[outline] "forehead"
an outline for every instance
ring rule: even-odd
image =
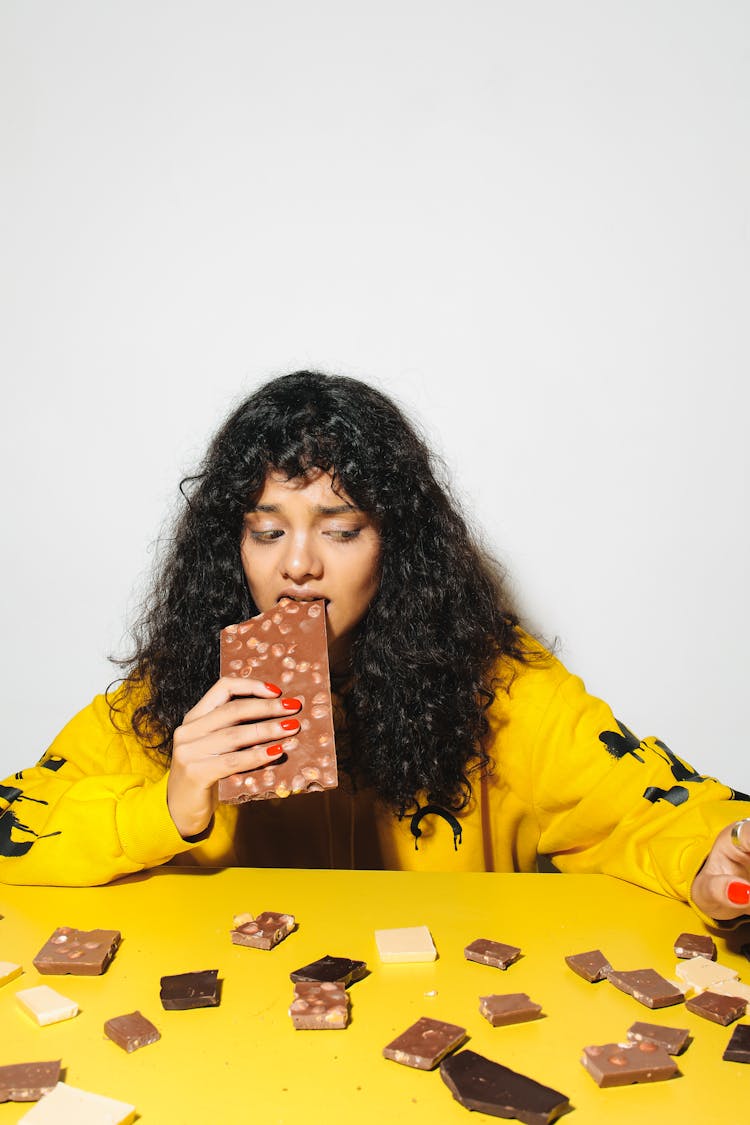
[[[278,470],[270,470],[267,474],[262,488],[254,503],[253,508],[272,506],[282,507],[292,504],[305,504],[317,508],[329,508],[356,507],[339,482],[333,490],[333,472],[314,468],[302,475],[290,478]]]

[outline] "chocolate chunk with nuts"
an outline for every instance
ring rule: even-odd
[[[160,997],[164,1010],[184,1010],[219,1005],[220,1000],[219,996],[218,969],[163,976],[161,980]]]
[[[676,1063],[662,1046],[650,1040],[645,1040],[638,1042],[605,1044],[585,1047],[581,1063],[600,1087],[608,1087],[658,1081],[670,1078],[679,1073]]]
[[[231,941],[236,944],[260,949],[269,950],[281,942],[295,927],[295,919],[292,915],[268,911],[263,911],[255,919],[250,915],[239,915],[235,917],[235,927],[231,932]]]
[[[684,994],[652,968],[630,971],[611,971],[608,975],[609,981],[619,989],[627,993],[644,1005],[650,1008],[658,1008],[680,1003],[684,1000]]]
[[[708,935],[700,935],[684,932],[679,935],[674,944],[674,952],[679,957],[685,959],[701,956],[713,961],[717,959],[717,950],[714,940]]]
[[[628,1040],[639,1041],[649,1040],[663,1046],[669,1055],[678,1055],[684,1050],[689,1038],[689,1029],[683,1028],[677,1028],[636,1021],[627,1031]]]
[[[686,1001],[685,1006],[687,1010],[721,1025],[726,1026],[745,1015],[747,1003],[743,998],[718,994],[710,991],[705,991]]]
[[[516,1024],[540,1018],[542,1006],[531,1001],[528,995],[524,993],[515,993],[500,995],[496,994],[480,997],[479,1011],[493,1027]]]
[[[121,941],[120,931],[110,930],[102,930],[82,931],[65,926],[57,928],[33,960],[33,964],[41,974],[52,975],[101,975],[109,965]]]
[[[429,1017],[422,1017],[382,1049],[385,1058],[405,1065],[424,1070],[431,1070],[450,1052],[460,1045],[466,1037],[466,1028]]]
[[[348,994],[342,985],[334,982],[312,982],[300,981],[295,984],[294,997],[289,1012],[296,1030],[344,1029],[348,1024],[350,1000]]]
[[[456,1100],[467,1109],[507,1118],[515,1118],[529,1125],[548,1125],[570,1108],[569,1099],[561,1093],[470,1050],[463,1050],[444,1059],[440,1066],[440,1074]]]
[[[571,969],[589,983],[599,982],[607,978],[612,966],[599,949],[578,954],[566,956],[565,961]]]
[[[321,600],[297,600],[282,598],[274,609],[223,629],[220,636],[220,675],[259,679],[277,684],[285,695],[301,700],[302,708],[295,716],[300,722],[300,730],[281,742],[286,755],[262,768],[221,779],[218,787],[219,801],[236,804],[252,800],[280,797],[335,788],[338,784],[326,633],[325,601]]]
[[[104,1032],[112,1041],[129,1053],[158,1041],[161,1037],[159,1030],[139,1010],[128,1014],[111,1018],[104,1023]]]
[[[521,952],[520,948],[487,939],[477,939],[464,948],[464,954],[466,959],[505,970],[520,957]]]
[[[724,1061],[732,1061],[742,1063],[750,1063],[750,1024],[738,1024],[733,1031],[728,1044],[722,1056]]]
[[[362,979],[368,973],[366,962],[327,955],[316,961],[291,972],[290,979],[294,982],[304,981],[329,982],[340,983],[344,988]]]
[[[0,1102],[25,1102],[36,1101],[53,1089],[59,1080],[61,1065],[61,1060],[12,1064],[0,1066]]]

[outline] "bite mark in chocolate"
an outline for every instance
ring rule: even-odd
[[[613,967],[599,949],[564,957],[565,961],[571,969],[589,983],[595,983],[606,979]]]
[[[468,1049],[446,1057],[440,1064],[440,1074],[456,1100],[468,1109],[502,1117],[516,1118],[528,1125],[547,1125],[570,1108],[569,1099],[563,1094]]]
[[[231,932],[231,943],[265,950],[269,950],[278,944],[295,929],[295,919],[293,915],[268,911],[263,911],[255,918],[245,915],[235,917],[235,927]]]
[[[61,1065],[61,1059],[51,1061],[9,1064],[0,1067],[0,1103],[12,1101],[17,1102],[25,1102],[36,1101],[53,1089],[59,1080]]]
[[[102,975],[111,962],[120,944],[121,936],[120,931],[97,929],[90,931],[83,931],[64,926],[57,928],[33,960],[34,965],[39,973],[49,975]]]
[[[745,1000],[739,997],[724,995],[707,990],[687,1000],[685,1006],[687,1010],[721,1025],[726,1026],[745,1015],[747,1004]]]
[[[496,994],[480,997],[479,1011],[493,1027],[503,1026],[526,1022],[540,1018],[542,1011],[542,1006],[530,1000],[526,993],[502,994]]]
[[[160,982],[160,998],[164,1010],[186,1010],[203,1007],[218,1006],[220,1002],[219,992],[218,969],[163,976]]]
[[[423,1016],[383,1048],[383,1056],[392,1061],[418,1069],[431,1070],[450,1052],[460,1045],[466,1039],[466,1029],[458,1025]]]
[[[129,1053],[158,1041],[161,1037],[159,1029],[137,1010],[134,1012],[107,1020],[104,1024],[104,1033],[116,1044]]]
[[[302,981],[295,983],[294,996],[289,1012],[295,1029],[302,1030],[318,1030],[343,1029],[347,1026],[349,1017],[350,998],[343,986],[334,982]]]
[[[367,975],[368,970],[365,962],[341,957],[327,955],[290,973],[290,979],[294,982],[306,981],[311,982],[327,982],[339,983],[345,988]]]
[[[475,940],[464,949],[465,958],[472,961],[505,970],[521,956],[521,949],[517,947],[492,940],[480,938]]]
[[[611,971],[608,975],[608,980],[619,989],[651,1009],[669,1006],[682,1002],[685,995],[652,968],[629,971]]]
[[[637,1042],[615,1043],[585,1047],[581,1063],[601,1088],[665,1080],[679,1074],[677,1065],[664,1048],[650,1039]]]
[[[326,633],[325,604],[323,600],[299,601],[283,598],[273,610],[222,630],[220,636],[220,674],[275,682],[285,694],[301,700],[302,708],[295,716],[301,723],[299,732],[281,742],[286,756],[262,768],[221,779],[218,786],[219,801],[232,804],[336,788],[338,784]]]

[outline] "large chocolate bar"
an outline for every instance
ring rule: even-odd
[[[595,983],[606,979],[612,968],[612,966],[599,949],[566,956],[565,961],[571,969],[589,983]]]
[[[464,955],[466,959],[505,970],[520,957],[521,951],[518,947],[487,939],[480,939],[475,940],[464,949]]]
[[[300,601],[282,598],[273,610],[222,630],[220,638],[220,672],[222,676],[236,676],[276,683],[285,695],[301,700],[302,708],[296,715],[301,724],[299,732],[282,741],[284,757],[259,769],[221,779],[218,786],[219,800],[231,804],[335,788],[338,784],[328,660],[324,600]]]
[[[422,1070],[431,1070],[449,1053],[462,1043],[466,1037],[466,1028],[457,1025],[423,1016],[386,1046],[382,1053],[387,1059]]]
[[[368,973],[366,962],[327,955],[318,960],[291,972],[290,979],[294,982],[330,982],[337,983],[344,987],[360,980]]]
[[[160,982],[160,998],[164,1010],[184,1010],[210,1006],[219,1006],[218,969],[163,976]]]
[[[627,993],[644,1005],[650,1008],[658,1008],[680,1003],[684,1000],[684,994],[667,980],[654,970],[650,968],[630,971],[611,971],[608,975],[608,980],[622,991]]]
[[[722,1056],[723,1060],[744,1063],[750,1063],[750,1024],[738,1024],[733,1031],[726,1048]]]
[[[663,1046],[669,1055],[678,1055],[684,1050],[689,1038],[689,1029],[672,1027],[636,1021],[627,1031],[627,1039],[635,1041],[643,1041],[648,1040]]]
[[[467,1049],[447,1057],[440,1065],[440,1074],[456,1100],[468,1109],[506,1118],[515,1118],[529,1125],[548,1125],[570,1108],[569,1100],[564,1094]]]
[[[131,1013],[111,1018],[104,1023],[104,1033],[116,1044],[129,1053],[158,1041],[161,1037],[160,1032],[139,1010]]]
[[[254,918],[249,915],[240,915],[235,918],[235,927],[231,932],[231,941],[236,944],[266,950],[270,950],[295,929],[295,919],[292,915],[269,911],[263,911]]]
[[[120,943],[121,937],[119,930],[102,930],[82,931],[64,926],[57,928],[33,960],[34,965],[39,973],[50,975],[101,975],[110,963]]]
[[[293,1000],[289,1012],[296,1030],[342,1029],[348,1024],[350,1000],[348,994],[342,985],[334,982],[300,982],[295,983]]]
[[[687,1010],[721,1025],[726,1026],[745,1015],[747,1003],[743,998],[720,994],[707,990],[690,999],[686,1000],[685,1005]]]
[[[586,1047],[581,1062],[601,1088],[664,1080],[679,1074],[677,1065],[664,1048],[650,1039],[635,1042],[606,1044]]]
[[[0,1103],[12,1101],[19,1102],[36,1101],[53,1089],[59,1080],[61,1064],[61,1060],[12,1064],[0,1066]]]

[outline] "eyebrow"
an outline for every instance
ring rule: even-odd
[[[316,514],[327,516],[349,513],[355,513],[360,510],[351,504],[341,503],[343,504],[333,506],[317,505],[313,509]],[[274,504],[262,504],[258,503],[248,510],[248,514],[255,512],[278,513],[282,510],[282,506]]]

